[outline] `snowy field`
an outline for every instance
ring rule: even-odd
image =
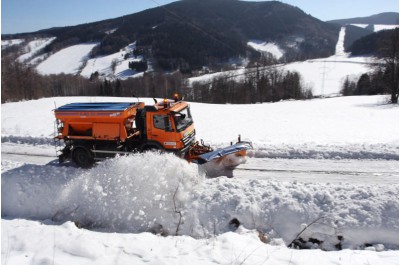
[[[1,112],[2,128],[2,263],[7,264],[160,264],[332,264],[399,264],[399,213],[398,176],[399,117],[398,106],[387,105],[385,96],[358,96],[247,105],[235,105],[191,104],[198,138],[217,146],[225,146],[239,134],[253,141],[254,149],[240,174],[231,179],[225,177],[207,178],[199,167],[167,154],[142,154],[106,160],[88,171],[69,165],[61,166],[56,163],[51,138],[54,131],[53,108],[71,102],[118,101],[137,101],[130,98],[81,97],[77,98],[52,98],[2,104]],[[269,178],[259,178],[261,172],[245,170],[247,165],[273,169],[280,165],[287,170],[283,179],[277,171],[269,171]],[[303,165],[306,160],[307,171],[319,172],[329,169],[329,175],[310,174],[308,178],[290,178],[298,168],[296,164]],[[364,181],[356,174],[353,180],[335,176],[346,169],[355,174],[363,172],[363,177],[375,181]],[[299,250],[287,247],[295,238],[295,245],[303,240],[310,250]],[[12,153],[32,154],[30,161],[16,160]],[[392,171],[390,179],[383,179],[377,168],[384,172]],[[35,157],[48,157],[49,163],[37,163]],[[241,224],[237,230],[231,222],[235,217]],[[151,105],[153,99],[140,99]]]

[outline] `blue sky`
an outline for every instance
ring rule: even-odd
[[[166,0],[1,0],[1,28],[2,34],[28,32],[54,27],[63,26],[69,26],[117,17],[138,12],[142,10],[152,8],[169,3],[174,1]],[[399,0],[332,0],[328,1],[320,0],[282,0],[282,2],[297,6],[305,12],[321,20],[326,20],[356,17],[367,16],[383,12],[399,12]]]

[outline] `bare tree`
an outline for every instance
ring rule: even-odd
[[[383,78],[391,95],[391,103],[396,104],[398,103],[399,89],[399,29],[398,29],[392,31],[389,38],[387,38],[380,41],[384,42],[379,46],[381,47],[378,52],[378,60],[383,60],[383,63],[377,63],[376,65],[377,71],[382,71],[384,74]]]

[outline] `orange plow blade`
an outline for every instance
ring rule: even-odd
[[[201,166],[207,175],[207,176],[212,177],[222,176],[233,177],[233,170],[238,166],[246,162],[247,150],[252,149],[251,143],[247,142],[240,142],[233,145],[203,154],[198,156],[196,160]]]

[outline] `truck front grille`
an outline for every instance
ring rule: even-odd
[[[189,133],[183,138],[182,137],[182,141],[185,147],[189,145],[194,141],[195,137],[195,130],[193,130],[193,131]]]

